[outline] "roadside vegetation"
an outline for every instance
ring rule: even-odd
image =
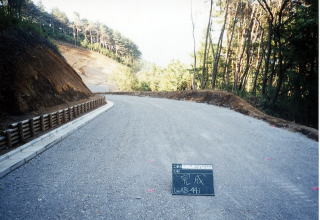
[[[243,97],[270,114],[313,127],[318,127],[318,1],[308,0],[291,1],[287,0],[262,0],[250,1],[246,0],[238,1],[229,0],[223,1],[215,1],[211,0],[209,5],[212,9],[208,17],[208,25],[201,49],[196,52],[194,70],[195,88],[204,89],[218,89],[230,91]],[[215,43],[212,34],[213,30],[217,29],[216,23],[220,23],[220,35]]]
[[[318,1],[310,0],[298,0],[294,1],[284,0],[235,0],[217,1],[211,0],[207,3],[209,7],[208,22],[202,39],[194,39],[193,64],[184,64],[176,60],[164,67],[160,67],[141,60],[141,53],[136,45],[128,39],[105,25],[82,18],[76,12],[71,22],[65,13],[56,8],[50,13],[46,12],[41,2],[37,6],[29,0],[1,0],[0,28],[11,23],[15,23],[18,17],[19,25],[30,26],[45,37],[64,41],[96,51],[114,59],[128,67],[114,74],[112,79],[121,91],[171,91],[194,90],[219,90],[231,92],[242,97],[261,110],[271,115],[313,127],[318,129]],[[191,9],[190,29],[194,30],[195,25]],[[15,15],[15,19],[11,20],[11,15]],[[202,46],[196,48],[196,43]]]
[[[128,77],[125,86],[120,86],[121,90],[156,91],[203,90],[207,89],[228,91],[242,97],[258,108],[269,114],[309,126],[318,128],[318,1],[308,0],[291,1],[287,0],[237,0],[215,1],[211,0],[209,4],[210,10],[208,17],[208,23],[203,39],[195,39],[195,43],[200,40],[201,46],[198,50],[194,50],[193,61],[192,65],[184,65],[176,61],[163,68],[152,65],[135,74],[123,73]],[[190,29],[195,26],[191,15]],[[212,33],[219,31],[218,37]]]
[[[116,74],[114,74],[113,79],[118,86],[120,90],[125,91],[170,91],[187,90],[191,89],[191,84],[192,76],[191,72],[187,68],[188,66],[184,64],[177,60],[173,60],[172,62],[165,67],[160,67],[154,64],[146,63],[146,62],[141,65],[140,70],[136,72],[132,69],[125,69]]]
[[[53,39],[63,41],[74,44],[76,46],[81,46],[100,53],[118,61],[119,62],[128,66],[133,67],[140,57],[141,53],[136,45],[129,39],[105,25],[101,23],[90,21],[84,18],[81,18],[79,13],[75,12],[73,17],[73,21],[69,20],[65,13],[57,8],[54,8],[50,13],[46,12],[41,1],[36,5],[30,0],[0,0],[1,25],[7,25],[12,22],[12,18],[16,19],[15,26],[17,23],[32,26],[43,36]]]

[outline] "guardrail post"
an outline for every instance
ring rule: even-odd
[[[23,123],[21,122],[19,122],[18,125],[19,137],[20,135],[21,142],[24,142],[25,140],[23,132]]]
[[[63,112],[63,121],[65,124],[67,120],[66,119],[66,112],[64,108],[62,114]]]
[[[73,106],[73,117],[76,118],[77,116],[77,107],[75,106]]]
[[[70,106],[68,109],[69,117],[69,121],[73,120],[72,119],[72,114]]]
[[[51,113],[47,116],[49,116],[49,127],[52,128],[53,127],[52,118],[52,114]]]
[[[8,129],[6,132],[5,130],[6,141],[7,139],[7,144],[8,148],[12,147],[11,133]]]
[[[60,115],[59,111],[56,112],[57,123],[58,127],[60,124]]]
[[[41,130],[44,131],[45,131],[44,118],[44,117],[42,114],[40,117],[40,122]]]
[[[32,138],[35,134],[34,127],[34,121],[32,117],[29,121],[29,125],[31,133]]]

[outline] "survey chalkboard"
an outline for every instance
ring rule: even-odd
[[[213,166],[208,164],[198,165],[190,165],[176,164],[172,164],[172,195],[195,195],[193,196],[203,195],[214,196],[213,170]]]

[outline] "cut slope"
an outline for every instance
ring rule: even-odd
[[[79,76],[58,52],[55,47],[46,40],[31,30],[23,30],[19,28],[12,28],[8,30],[0,32],[0,99],[1,113],[20,114],[29,112],[70,102],[89,97],[91,94],[90,90],[84,84]]]
[[[111,79],[113,74],[115,74],[124,69],[129,68],[124,65],[119,63],[114,60],[96,52],[85,49],[78,47],[65,43],[60,42],[56,42],[61,53],[65,58],[70,65],[76,70],[83,80],[86,85],[94,92],[98,92],[113,91],[117,90],[117,86],[113,83]]]

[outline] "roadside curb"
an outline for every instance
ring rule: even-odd
[[[108,100],[107,104],[82,116],[47,133],[19,147],[1,156],[0,157],[0,178],[6,175],[17,168],[21,166],[36,156],[40,154],[62,140],[63,139],[68,136],[74,131],[79,128],[83,126],[96,117],[106,111],[113,107],[114,103]]]

